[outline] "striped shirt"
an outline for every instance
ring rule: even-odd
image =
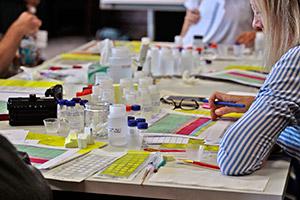
[[[275,142],[282,147],[286,153],[300,161],[300,45],[289,50],[273,67],[264,84],[261,88],[254,102],[244,116],[227,130],[221,142],[218,157],[218,162],[223,174],[228,175],[245,175],[250,174],[261,167],[263,163],[267,158]]]

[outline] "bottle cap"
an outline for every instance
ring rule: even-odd
[[[62,106],[63,105],[65,104],[65,100],[58,100],[57,103]]]
[[[131,127],[136,127],[137,125],[137,121],[135,120],[129,120],[128,122],[128,126]]]
[[[81,100],[81,98],[72,98],[72,101],[76,102],[74,103],[79,103]]]
[[[142,122],[141,122],[137,124],[137,128],[141,130],[149,129],[148,128],[148,123]]]
[[[193,39],[194,38],[195,39],[199,39],[203,40],[204,36],[200,35],[194,35]]]
[[[139,105],[132,105],[131,108],[132,111],[140,111],[141,110],[141,106]]]
[[[135,120],[139,123],[143,122],[144,124],[146,121],[146,119],[144,118],[138,118]]]
[[[130,105],[126,105],[126,112],[131,112],[131,106]]]
[[[69,106],[73,107],[77,104],[73,101],[69,101],[68,104]]]

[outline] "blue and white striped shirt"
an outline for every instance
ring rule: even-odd
[[[251,173],[260,168],[270,152],[272,147],[276,143],[282,147],[288,154],[300,161],[300,45],[289,50],[274,66],[260,90],[255,100],[248,111],[244,115],[244,116],[228,129],[224,136],[220,145],[220,149],[218,155],[218,162],[223,174],[228,175],[246,175]]]

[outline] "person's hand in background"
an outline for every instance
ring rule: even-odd
[[[37,7],[40,3],[40,0],[25,0],[26,5],[29,6]]]
[[[251,31],[249,32],[245,32],[239,35],[236,40],[236,43],[243,44],[245,44],[246,47],[253,47],[254,45],[254,43],[256,35],[256,31]]]
[[[39,20],[36,16],[31,14],[27,12],[23,12],[15,22],[13,23],[12,28],[20,34],[24,36],[33,34],[37,32],[42,24],[41,20]]]
[[[245,96],[229,95],[224,93],[218,92],[214,92],[209,99],[209,103],[211,110],[211,116],[212,120],[216,120],[217,118],[229,113],[234,113],[232,112],[239,113],[244,113],[248,110],[252,103],[255,99],[255,97],[251,96]],[[245,105],[245,108],[230,107],[224,106],[217,106],[213,103],[217,100],[220,101],[231,102]]]
[[[193,9],[195,10],[187,10],[186,12],[185,21],[186,21],[190,24],[194,24],[199,23],[197,22],[201,19],[199,10],[197,9]]]

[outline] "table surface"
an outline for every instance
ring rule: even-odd
[[[99,5],[100,9],[107,9],[128,10],[148,10],[167,11],[185,11],[184,2],[184,0],[99,0]]]
[[[142,187],[140,184],[141,177],[137,177],[132,181],[101,180],[90,178],[80,183],[72,183],[49,180],[51,187],[55,190],[73,191],[80,192],[115,195],[165,199],[204,199],[208,200],[213,199],[275,199],[281,199],[285,192],[286,182],[288,177],[290,166],[290,161],[279,160],[275,161],[267,161],[266,165],[260,170],[255,173],[257,175],[267,176],[270,178],[265,190],[263,192],[243,191],[236,191],[232,190],[179,185],[151,183],[146,181]],[[234,91],[256,93],[258,89],[231,83],[218,82],[205,80],[200,80],[196,85],[186,85],[181,79],[177,79],[164,79],[158,82],[158,87],[165,93],[166,91],[190,95],[200,95],[209,96],[213,91],[217,90],[225,92]],[[34,132],[45,132],[44,127],[40,126],[14,127],[9,127],[8,122],[2,121],[0,124],[0,129],[25,129]],[[221,62],[217,61],[213,63],[210,69],[219,70],[230,64],[253,64],[252,61],[239,60],[239,61]],[[81,87],[78,85],[66,85],[65,90],[76,87]],[[19,75],[13,78],[21,77]]]

